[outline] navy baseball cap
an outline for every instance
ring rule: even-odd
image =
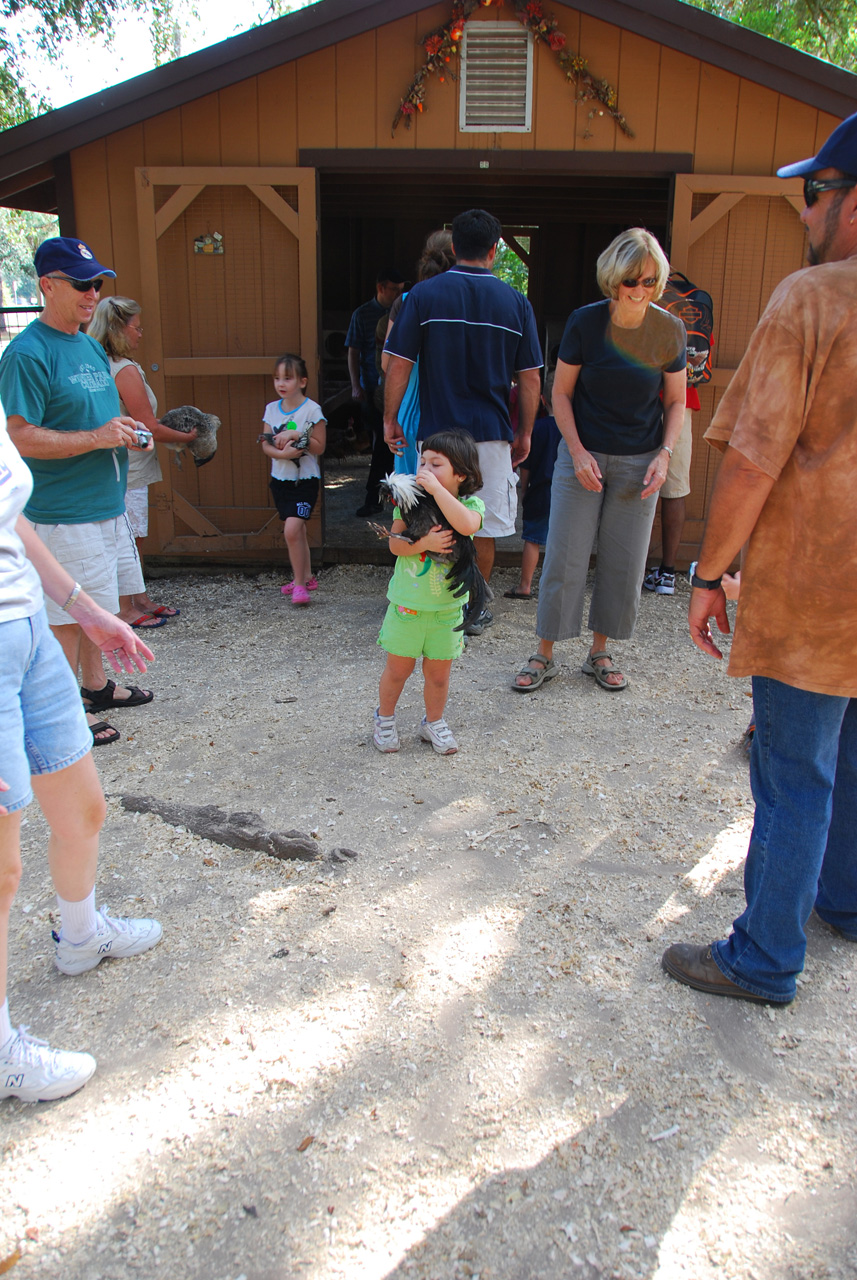
[[[55,237],[43,241],[36,250],[34,257],[34,264],[39,278],[55,272],[59,272],[76,280],[85,281],[101,276],[115,278],[116,272],[100,264],[86,244],[74,237]]]
[[[835,168],[849,175],[857,175],[857,112],[842,122],[829,137],[816,156],[779,168],[776,175],[782,178],[802,177],[827,168]]]

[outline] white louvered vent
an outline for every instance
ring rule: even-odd
[[[463,131],[525,132],[531,131],[532,69],[532,36],[517,23],[470,23],[465,30],[463,38],[459,128]]]

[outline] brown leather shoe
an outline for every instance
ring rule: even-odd
[[[778,1001],[755,994],[737,985],[724,975],[713,958],[710,945],[706,946],[679,943],[671,946],[662,955],[662,968],[673,978],[693,988],[707,993],[765,1004],[785,1004],[791,1001]]]

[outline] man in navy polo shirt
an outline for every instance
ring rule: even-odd
[[[484,485],[478,495],[485,504],[485,521],[476,538],[477,560],[487,581],[494,564],[495,538],[515,534],[517,480],[512,469],[527,457],[540,391],[541,351],[532,308],[526,297],[491,274],[502,226],[489,212],[476,209],[458,215],[451,224],[456,265],[444,273],[414,286],[407,296],[385,347],[391,356],[386,377],[384,430],[387,443],[396,454],[404,447],[404,434],[396,417],[414,364],[419,358],[420,417],[418,441],[440,430],[457,429],[469,432],[476,441]],[[519,397],[518,430],[513,433],[508,409],[512,376],[517,374]],[[494,620],[487,609],[467,630],[468,635],[480,635]]]

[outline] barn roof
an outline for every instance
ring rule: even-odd
[[[312,5],[0,133],[0,203],[12,203],[9,196],[53,179],[58,158],[87,143],[255,75],[426,8],[426,0],[322,0]],[[835,116],[844,117],[857,110],[857,76],[678,0],[575,0],[570,7],[792,97]]]

